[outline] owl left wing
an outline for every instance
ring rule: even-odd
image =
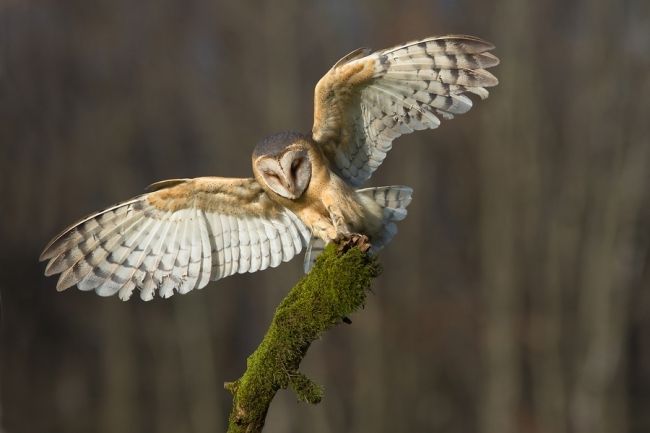
[[[401,135],[418,130],[437,128],[440,123],[439,118],[450,119],[469,110],[473,102],[465,94],[474,94],[485,100],[489,94],[486,88],[497,85],[498,80],[485,69],[499,64],[498,58],[489,52],[495,46],[476,37],[456,35],[423,39],[373,53],[367,48],[358,49],[339,60],[318,83],[315,89],[314,123],[312,133],[314,141],[320,145],[336,172],[354,186],[362,185],[379,166],[392,146],[392,141]]]
[[[253,272],[276,266],[298,254],[309,241],[311,234],[295,214],[270,200],[259,184],[253,179],[233,179],[213,177],[164,181],[151,185],[150,192],[87,217],[68,228],[50,242],[41,255],[40,260],[49,260],[45,275],[61,274],[56,289],[63,290],[74,285],[85,291],[93,290],[101,296],[117,295],[127,301],[137,287],[143,300],[153,299],[156,289],[162,298],[170,297],[175,291],[183,293],[204,287],[211,280],[216,280],[236,273]]]

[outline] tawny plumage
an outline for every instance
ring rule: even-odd
[[[316,85],[312,135],[289,132],[270,136],[257,144],[252,157],[254,178],[238,179],[210,177],[161,181],[152,185],[147,193],[85,218],[65,230],[47,245],[40,258],[49,261],[45,275],[60,274],[56,289],[63,290],[72,286],[104,296],[117,295],[126,301],[137,288],[143,300],[152,299],[157,292],[161,298],[202,288],[209,282],[237,273],[256,272],[289,260],[306,248],[305,269],[309,269],[315,257],[326,243],[357,233],[368,236],[375,252],[383,246],[396,234],[395,222],[405,218],[412,191],[403,186],[358,189],[380,165],[397,137],[414,131],[439,127],[440,118],[450,119],[469,110],[473,104],[467,93],[487,99],[488,88],[497,85],[497,80],[487,69],[500,61],[488,51],[494,48],[491,44],[471,36],[444,36],[428,38],[372,53],[367,49],[358,49],[340,59]]]

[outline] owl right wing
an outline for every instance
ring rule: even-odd
[[[497,85],[497,79],[485,69],[499,64],[498,58],[490,53],[495,46],[476,37],[456,35],[423,39],[373,53],[368,49],[361,48],[340,59],[318,83],[315,89],[313,139],[319,144],[330,161],[335,172],[356,187],[362,185],[382,163],[394,140],[401,135],[420,130],[438,128],[441,118],[450,119],[471,109],[473,101],[465,94],[474,94],[485,100],[489,94],[486,88]]]
[[[216,280],[236,273],[253,272],[276,266],[295,257],[309,241],[311,233],[295,214],[272,201],[254,179],[235,179],[212,177],[163,181],[152,185],[149,192],[89,216],[69,227],[51,241],[42,253],[40,260],[50,260],[45,271],[46,275],[60,274],[56,289],[63,290],[74,285],[85,291],[93,290],[101,296],[110,296],[117,293],[122,300],[128,300],[137,287],[143,300],[153,299],[156,289],[162,298],[170,297],[176,291],[180,293],[202,288],[211,280]]]

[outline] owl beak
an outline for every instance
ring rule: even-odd
[[[296,193],[295,186],[296,185],[291,182],[287,181],[285,185],[286,188],[289,193],[290,191],[291,197],[292,199],[296,199],[298,196]]]

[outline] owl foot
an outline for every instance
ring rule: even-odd
[[[354,233],[347,235],[340,235],[336,241],[338,245],[338,250],[341,252],[345,252],[354,247],[358,247],[362,252],[367,252],[371,247],[368,236],[361,234]]]
[[[330,217],[330,219],[338,234],[337,238],[341,236],[341,235],[350,237],[351,233],[348,226],[345,222],[345,220],[342,214],[338,209],[333,206],[329,206],[328,210]]]

